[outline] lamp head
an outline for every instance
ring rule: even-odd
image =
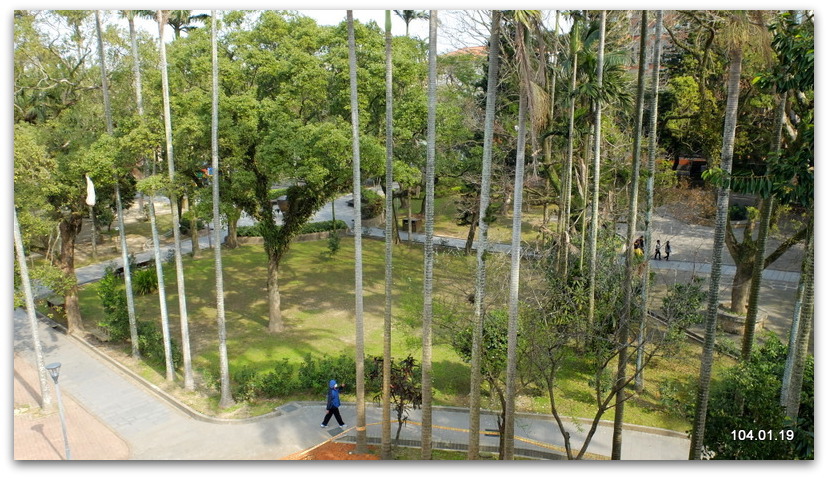
[[[57,383],[59,378],[61,363],[59,362],[55,362],[45,366],[55,383]]]

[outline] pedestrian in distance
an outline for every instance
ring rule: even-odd
[[[633,245],[634,249],[634,254],[638,257],[642,257],[644,254],[644,240],[643,236],[640,236],[639,238],[635,240]]]
[[[339,411],[340,401],[339,389],[345,387],[345,384],[338,385],[335,379],[329,380],[329,387],[327,395],[327,401],[326,408],[327,412],[320,427],[327,427],[330,420],[331,416],[335,417],[340,427],[344,427],[345,423],[342,419]]]
[[[671,254],[671,249],[670,242],[668,241],[666,241],[665,246],[665,260],[669,261],[670,252]]]
[[[663,259],[662,258],[661,249],[661,245],[660,240],[656,240],[654,259],[659,260]]]

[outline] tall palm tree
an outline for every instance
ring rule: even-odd
[[[39,334],[38,321],[36,315],[34,296],[28,271],[22,237],[17,215],[17,211],[15,208],[13,219],[13,229],[15,248],[18,263],[21,282],[23,288],[27,314],[32,336],[32,342],[34,349],[36,365],[38,373],[41,400],[40,405],[42,410],[50,410],[52,405],[43,353],[43,349]]]
[[[569,106],[569,118],[567,152],[562,177],[561,204],[558,221],[560,238],[559,243],[559,256],[558,271],[564,277],[568,275],[569,235],[569,219],[571,198],[573,154],[575,129],[575,99],[577,80],[578,53],[580,46],[580,15],[573,15],[573,23],[570,32],[570,66],[571,72],[570,86],[568,94]]]
[[[712,371],[719,296],[719,289],[729,198],[729,182],[717,188],[716,221],[714,232],[714,242],[705,325],[705,337],[702,353],[698,392],[696,400],[696,407],[691,436],[689,459],[700,459],[703,445]],[[723,141],[721,156],[721,168],[728,177],[732,168],[732,164],[740,87],[739,83],[743,53],[741,43],[733,40],[729,49],[728,91],[724,122]]]
[[[644,226],[645,234],[645,244],[651,244],[652,236],[651,224],[654,205],[654,180],[656,171],[657,135],[656,137],[658,96],[659,88],[659,76],[661,49],[661,42],[663,19],[663,10],[658,10],[656,16],[656,23],[654,29],[654,35],[653,56],[651,62],[651,81],[652,93],[650,99],[649,135],[646,192],[646,200]],[[643,391],[644,380],[643,371],[643,365],[645,353],[644,340],[648,315],[649,271],[649,260],[645,260],[641,284],[641,303],[643,304],[639,323],[638,346],[636,360],[636,368],[635,385],[638,392]]]
[[[593,162],[593,178],[591,220],[589,242],[589,289],[588,322],[590,328],[594,322],[596,285],[597,255],[598,213],[600,183],[601,147],[601,132],[602,102],[599,94],[595,104],[595,124]],[[599,92],[603,84],[603,73],[605,38],[606,20],[606,12],[602,10],[600,14],[599,41],[596,71],[596,84]]]
[[[806,360],[808,354],[814,311],[814,228],[813,219],[809,225],[809,231],[802,271],[804,279],[804,289],[799,330],[793,355],[789,381],[785,390],[786,402],[784,403],[786,415],[795,421],[798,415],[801,399],[801,393]]]
[[[167,68],[166,49],[164,41],[164,27],[170,11],[158,10],[156,14],[159,30],[159,40],[164,116],[169,179],[171,184],[169,195],[170,199],[173,224],[174,249],[180,318],[182,341],[182,349],[184,373],[184,389],[189,390],[194,390],[194,381],[191,356],[189,334],[189,323],[188,319],[181,247],[181,241],[179,225],[180,220],[177,208],[177,193],[174,186],[175,172],[173,150],[169,90],[169,82]]]
[[[424,295],[422,335],[422,407],[422,424],[421,459],[428,460],[432,459],[432,363],[433,275],[434,255],[433,240],[434,218],[434,188],[436,145],[436,101],[437,19],[437,10],[431,10],[429,16],[428,92],[427,97],[427,156],[425,178],[426,187],[425,208],[424,271]]]
[[[640,160],[643,124],[645,71],[646,67],[646,55],[648,15],[646,10],[641,10],[640,28],[639,66],[637,92],[635,132],[632,162],[633,169],[630,187],[630,201],[627,221],[625,283],[625,292],[624,311],[618,324],[618,364],[616,376],[616,386],[626,383],[626,371],[628,364],[628,349],[629,329],[634,301],[633,288],[635,273],[634,261],[636,260],[631,247],[636,233],[638,209],[638,193],[640,169]],[[611,459],[620,461],[621,455],[623,421],[626,392],[622,387],[616,395],[616,406],[614,420]],[[643,259],[647,260],[646,246]]]
[[[492,13],[488,60],[486,109],[484,123],[484,133],[481,186],[478,225],[477,266],[475,284],[474,323],[474,333],[472,339],[472,346],[469,409],[470,407],[468,460],[479,460],[480,432],[480,409],[481,397],[480,392],[482,380],[481,368],[483,324],[483,306],[486,278],[486,252],[488,244],[488,223],[485,216],[490,204],[492,155],[497,84],[499,68],[501,12],[493,9]]]
[[[405,34],[407,38],[409,35],[409,26],[410,22],[414,20],[425,19],[429,19],[429,15],[426,11],[410,10],[394,10],[395,14],[400,17],[404,21],[406,26],[406,30]]]
[[[511,259],[507,335],[506,403],[505,407],[504,440],[504,459],[509,460],[514,459],[514,421],[516,388],[517,380],[516,374],[517,352],[517,333],[519,309],[519,293],[521,246],[522,204],[524,180],[526,140],[526,117],[531,95],[532,79],[527,48],[527,35],[541,13],[535,10],[517,10],[515,14],[516,29],[515,42],[519,82],[518,130],[515,169],[513,206],[512,236],[510,253]]]
[[[136,358],[140,357],[139,346],[132,280],[123,214],[123,209],[119,185],[120,179],[116,173],[114,186],[116,201],[116,206],[124,274],[129,326],[131,342],[132,356]],[[95,15],[98,49],[100,64],[106,128],[107,134],[113,135],[113,125],[103,42],[100,10],[96,10]]]
[[[154,192],[150,195],[149,208],[149,214],[158,288],[160,313],[165,355],[165,379],[171,383],[174,379],[174,370],[167,304],[160,245],[160,241],[154,204]],[[133,64],[134,86],[136,97],[136,108],[139,116],[143,122],[144,114],[140,60],[137,43],[137,36],[135,28],[135,17],[139,12],[132,10],[123,10],[123,14],[127,19],[129,27],[130,41]],[[155,175],[155,161],[152,160],[152,175]],[[142,162],[146,163],[148,161],[145,157]]]
[[[213,172],[212,183],[213,232],[216,285],[217,320],[219,341],[220,391],[220,408],[226,408],[234,404],[230,389],[230,379],[227,346],[222,263],[221,248],[221,226],[219,206],[220,197],[219,192],[220,173],[219,166],[218,141],[218,112],[219,106],[218,75],[217,32],[216,12],[212,11],[211,49],[212,53],[212,110],[211,133],[212,143],[211,147]]]
[[[752,273],[747,311],[741,352],[742,360],[747,361],[750,357],[754,340],[755,325],[758,314],[759,295],[765,259],[765,251],[774,204],[774,195],[769,195],[761,200],[760,207],[760,224],[758,234],[756,250],[756,256]],[[782,138],[787,97],[787,92],[783,91],[778,100],[775,122],[775,133],[772,147],[774,152],[777,156],[781,154]]]
[[[382,412],[381,451],[382,460],[389,460],[393,458],[391,452],[391,335],[393,270],[392,265],[392,248],[394,241],[394,227],[396,220],[392,221],[394,213],[393,198],[393,88],[391,14],[391,10],[385,10],[385,17],[386,117],[386,136],[385,217],[385,303],[383,333]]]
[[[361,183],[359,133],[359,112],[358,108],[356,51],[354,34],[353,11],[348,9],[347,13],[348,35],[348,48],[350,83],[350,96],[352,127],[353,157],[353,186],[354,212],[355,266],[355,303],[356,383],[357,433],[356,453],[367,453],[367,446],[364,387],[364,328],[363,295],[362,244],[361,203]]]

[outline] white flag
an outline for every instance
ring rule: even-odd
[[[86,175],[87,189],[86,205],[90,206],[94,206],[96,202],[96,197],[95,192],[94,185],[88,175]]]

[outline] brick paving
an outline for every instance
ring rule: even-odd
[[[65,447],[54,389],[49,377],[49,392],[52,396],[52,410],[43,411],[40,406],[40,386],[36,369],[15,353],[14,360],[14,416],[13,420],[14,430],[13,456],[15,460],[65,460]],[[125,460],[130,458],[130,449],[127,443],[99,419],[90,413],[71,396],[61,389],[67,426],[67,432],[72,460]]]

